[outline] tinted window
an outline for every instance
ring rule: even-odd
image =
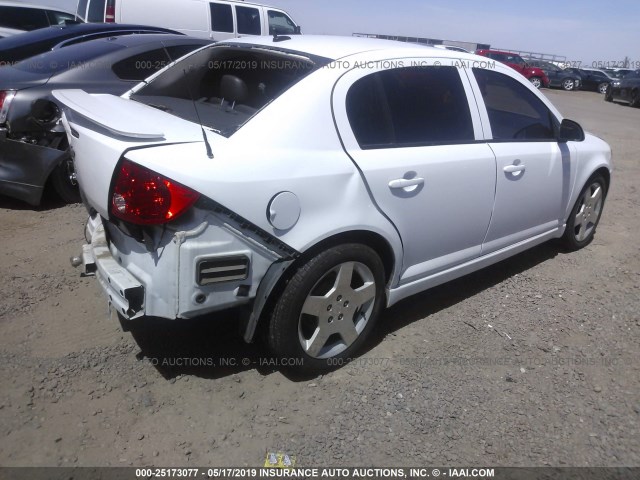
[[[106,0],[90,0],[88,13],[87,18],[87,22],[104,22],[105,18],[105,6]]]
[[[236,8],[237,25],[239,34],[254,35],[261,35],[260,16],[259,10],[255,8],[238,6]]]
[[[535,140],[554,139],[554,123],[552,114],[540,99],[526,87],[518,81],[506,75],[494,71],[475,69],[473,71],[480,88],[488,113],[494,139],[505,140]]]
[[[49,10],[51,11],[47,11],[48,18],[51,25],[64,25],[66,21],[74,21],[75,19],[74,15],[62,12],[57,11],[53,11]]]
[[[212,30],[219,32],[234,33],[231,5],[212,3],[210,5]]]
[[[367,76],[354,83],[347,95],[347,114],[355,136],[362,149],[379,148],[387,146],[411,146],[465,142],[474,140],[473,125],[465,92],[456,67],[428,67],[426,68],[402,68],[378,72]]]
[[[45,11],[40,9],[16,7],[0,6],[0,26],[15,29],[29,31],[41,28],[48,27],[49,23]]]
[[[171,62],[164,49],[157,49],[152,51],[146,52],[129,57],[114,64],[112,68],[113,72],[122,80],[131,80],[140,81],[148,77],[157,71],[163,68]]]
[[[290,18],[286,14],[276,11],[270,10],[268,11],[269,27],[269,35],[273,35],[278,34],[280,35],[295,34],[295,28],[296,26]]]

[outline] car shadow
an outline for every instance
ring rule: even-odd
[[[210,379],[221,378],[254,369],[265,376],[279,371],[288,379],[297,383],[318,377],[312,374],[301,374],[286,367],[279,367],[277,361],[259,340],[251,344],[244,343],[238,330],[240,314],[236,311],[229,311],[195,319],[173,321],[148,317],[134,321],[122,320],[123,328],[129,332],[140,348],[138,360],[150,362],[166,380],[170,380],[183,375],[187,375]],[[494,265],[408,298],[383,312],[376,329],[359,354],[365,355],[383,341],[385,337],[417,321],[435,314],[498,284],[509,278],[555,257],[563,251],[557,242],[548,242]]]
[[[0,194],[0,209],[3,209],[19,211],[25,211],[29,210],[34,211],[45,211],[59,209],[69,205],[63,201],[53,192],[48,188],[46,188],[42,196],[40,204],[37,207],[26,202]]]

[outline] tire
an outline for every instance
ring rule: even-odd
[[[322,251],[299,267],[276,302],[271,317],[267,334],[268,345],[274,354],[287,362],[282,364],[303,372],[316,373],[329,371],[346,363],[346,359],[354,356],[371,332],[382,308],[384,296],[384,268],[379,256],[369,247],[359,244],[344,244]]]
[[[629,105],[632,107],[640,107],[640,91],[638,90],[634,90],[631,94],[631,99]]]
[[[51,183],[58,196],[66,203],[77,203],[81,200],[78,186],[75,180],[75,174],[73,168],[73,161],[69,156],[65,156],[58,166],[53,170],[50,176]]]
[[[562,85],[563,90],[568,91],[570,91],[574,89],[574,83],[573,79],[567,78],[562,81]]]
[[[613,102],[613,97],[612,88],[607,88],[604,98],[605,101],[609,102]]]
[[[565,232],[562,238],[563,243],[571,252],[582,248],[588,245],[593,239],[600,219],[607,193],[607,185],[603,176],[598,173],[589,179],[580,194],[568,218]]]
[[[604,94],[607,92],[609,85],[607,82],[602,82],[604,83],[600,83],[597,88],[599,93]]]
[[[538,89],[541,88],[542,84],[542,81],[540,77],[532,77],[529,79],[533,86]]]

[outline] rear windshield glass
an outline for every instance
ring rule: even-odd
[[[106,67],[98,64],[99,58],[108,53],[123,48],[121,45],[106,42],[102,42],[98,45],[93,41],[90,49],[81,44],[41,54],[21,61],[13,65],[16,69],[31,73],[39,73],[45,75],[51,75],[59,73],[75,67],[87,68]]]
[[[209,48],[195,53],[161,74],[150,83],[131,96],[132,99],[212,129],[222,135],[229,137],[260,110],[306,76],[329,63],[329,58],[311,57],[296,53],[245,46],[224,45]]]

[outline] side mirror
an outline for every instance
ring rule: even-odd
[[[300,35],[301,33],[301,26],[295,26],[294,30],[294,34]]]
[[[561,124],[559,129],[558,140],[559,142],[576,141],[583,141],[585,138],[585,134],[583,128],[576,122],[568,119],[564,119]]]

